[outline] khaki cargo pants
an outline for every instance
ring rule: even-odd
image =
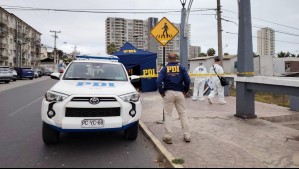
[[[177,110],[180,118],[182,128],[184,133],[184,137],[188,139],[191,137],[190,132],[188,119],[186,114],[185,107],[186,107],[184,94],[182,92],[172,91],[166,91],[164,99],[164,104],[165,122],[165,126],[166,130],[165,134],[165,138],[171,138],[172,136],[172,115],[173,109],[175,106]]]

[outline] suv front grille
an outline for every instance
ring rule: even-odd
[[[121,112],[121,108],[66,108],[66,117],[113,117],[120,116]]]
[[[89,102],[92,97],[75,97],[70,101],[75,102]],[[117,100],[115,98],[111,97],[96,97],[98,98],[100,102],[116,102]]]

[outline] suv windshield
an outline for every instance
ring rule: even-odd
[[[124,69],[121,64],[100,63],[82,62],[75,62],[70,65],[65,74],[63,78],[63,80],[94,80],[113,81],[128,81],[125,70]]]

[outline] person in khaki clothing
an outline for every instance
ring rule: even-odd
[[[168,56],[169,63],[160,72],[157,80],[157,84],[159,88],[159,92],[164,100],[165,124],[166,131],[163,140],[165,142],[168,144],[172,144],[172,112],[174,107],[176,108],[180,117],[182,127],[184,134],[184,141],[188,143],[191,141],[191,136],[190,132],[188,119],[186,113],[185,106],[186,108],[185,99],[185,94],[189,91],[190,87],[190,78],[186,69],[180,65],[176,62],[177,54],[173,53],[169,53]]]

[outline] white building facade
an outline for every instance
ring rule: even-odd
[[[41,37],[41,33],[40,33],[32,27],[16,16],[10,13],[4,9],[0,7],[0,65],[9,66],[13,67],[16,66],[39,67],[40,63],[40,57]]]
[[[163,61],[163,48],[150,34],[150,32],[155,26],[158,22],[158,18],[149,18],[146,20],[129,19],[121,18],[116,18],[108,17],[106,20],[106,49],[109,44],[114,43],[118,51],[125,43],[125,42],[129,42],[138,48],[143,50],[152,52],[157,53],[158,57],[157,62],[158,65],[162,65]],[[180,35],[178,34],[166,47],[166,53],[174,52],[180,54]],[[188,47],[190,43],[190,35],[191,25],[188,25]],[[174,24],[179,30],[180,30],[180,24]]]
[[[257,36],[257,50],[258,55],[263,56],[268,55],[275,56],[275,31],[273,29],[269,28],[263,28],[259,30],[258,29]]]
[[[201,49],[201,47],[199,46],[190,46],[189,49],[189,59],[200,57]]]

